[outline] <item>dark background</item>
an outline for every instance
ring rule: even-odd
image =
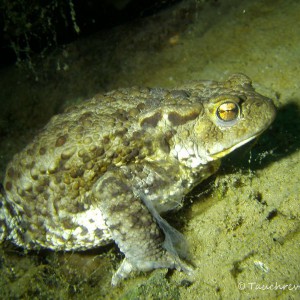
[[[32,1],[22,0],[15,1],[7,0],[2,0],[0,6],[1,11],[0,20],[0,68],[25,59],[29,59],[36,54],[46,53],[59,45],[68,43],[78,38],[87,36],[93,33],[122,24],[137,18],[142,18],[156,13],[181,0],[130,0],[126,1],[108,0],[90,0],[86,1],[72,0],[75,15],[75,24],[72,18],[70,2],[54,0],[49,1],[36,0]],[[81,32],[76,32],[74,25],[76,24]]]

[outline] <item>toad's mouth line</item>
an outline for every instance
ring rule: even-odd
[[[255,135],[248,138],[236,144],[229,148],[223,150],[214,154],[212,154],[210,155],[213,160],[218,159],[223,157],[230,153],[236,149],[247,143],[252,140],[258,137],[264,130]]]

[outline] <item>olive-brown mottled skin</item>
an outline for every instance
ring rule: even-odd
[[[181,206],[183,196],[197,184],[217,170],[220,158],[258,135],[268,127],[274,118],[275,110],[271,101],[255,92],[248,77],[236,73],[225,82],[203,81],[193,82],[176,89],[121,89],[102,95],[97,95],[90,100],[67,110],[62,114],[53,117],[49,123],[25,149],[14,157],[7,167],[0,210],[1,240],[8,239],[27,249],[49,248],[57,250],[83,250],[106,244],[114,240],[125,255],[124,261],[113,278],[113,285],[134,270],[145,271],[161,267],[183,269],[189,273],[190,269],[178,256],[184,256],[184,250],[176,245],[184,239],[160,217],[160,213],[168,211]]]

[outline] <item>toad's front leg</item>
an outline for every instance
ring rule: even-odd
[[[168,231],[166,227],[172,228],[168,225],[162,230],[158,224],[157,217],[153,216],[153,214],[139,197],[135,195],[129,181],[119,169],[114,171],[109,171],[102,177],[98,181],[95,185],[93,192],[94,201],[96,202],[104,216],[105,222],[111,233],[113,239],[125,255],[124,260],[112,279],[112,285],[116,285],[122,278],[126,278],[133,271],[149,271],[158,268],[174,268],[191,273],[191,268],[184,263],[179,257],[174,248],[166,247],[166,240],[172,239],[172,236],[168,236]]]

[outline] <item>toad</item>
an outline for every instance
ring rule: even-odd
[[[186,253],[183,236],[166,222],[161,215],[181,207],[184,196],[203,180],[217,171],[221,158],[259,135],[268,128],[275,116],[275,109],[272,101],[256,92],[247,76],[235,73],[224,82],[208,81],[195,81],[174,89],[148,88],[121,89],[95,96],[91,99],[68,109],[63,113],[55,116],[23,151],[15,155],[7,167],[1,195],[0,222],[0,240],[7,239],[26,249],[84,250],[115,242],[126,257],[112,279],[113,286],[134,271],[147,271],[159,268],[174,268],[191,273],[191,268],[184,260]]]

